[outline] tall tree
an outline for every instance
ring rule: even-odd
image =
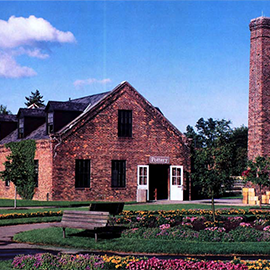
[[[45,106],[44,101],[43,99],[42,101],[43,95],[42,97],[39,91],[39,90],[34,91],[36,92],[31,92],[31,95],[29,97],[25,97],[25,99],[28,101],[24,104],[28,107],[32,105],[32,104],[36,104],[39,107],[43,107]]]
[[[5,166],[5,170],[0,172],[0,178],[4,181],[12,181],[17,188],[18,194],[24,199],[32,199],[34,194],[35,182],[34,178],[35,174],[34,159],[36,147],[36,144],[34,140],[24,140],[19,142],[11,142],[5,145],[5,147],[11,150],[11,154],[7,156],[7,161],[3,163]]]
[[[1,104],[0,107],[0,114],[6,114],[4,115],[11,114],[11,111],[6,108],[8,107]]]
[[[231,144],[232,142],[234,146],[233,149],[233,169],[232,174],[235,176],[240,176],[245,169],[247,165],[247,156],[248,136],[248,128],[244,126],[234,128],[231,137]]]
[[[233,145],[230,140],[232,132],[230,125],[230,121],[224,120],[214,120],[212,117],[207,120],[200,118],[195,125],[197,132],[190,126],[188,126],[186,136],[193,139],[192,162],[193,163],[192,170],[193,185],[198,186],[202,194],[206,195],[207,197],[211,198],[213,215],[213,219],[215,222],[215,210],[214,197],[220,194],[222,190],[228,188],[232,183],[231,175],[232,167],[232,153]]]

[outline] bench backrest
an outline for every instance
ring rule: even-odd
[[[62,220],[61,222],[62,226],[78,228],[89,229],[100,227],[104,227],[107,225],[109,217],[109,212],[100,212],[94,211],[96,212],[90,211],[71,211],[67,210],[63,212]]]
[[[124,207],[124,203],[120,202],[116,203],[112,202],[114,203],[91,203],[89,207],[89,210],[92,211],[103,211],[108,212],[112,215],[117,215],[122,212]]]

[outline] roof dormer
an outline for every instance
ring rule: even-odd
[[[0,140],[2,140],[4,138],[13,131],[16,130],[17,126],[17,119],[16,115],[12,115],[10,114],[6,115],[2,114],[0,116]]]
[[[44,108],[32,109],[24,108],[20,108],[17,115],[18,121],[18,138],[20,139],[24,138],[40,126],[45,123],[46,119],[46,114]]]

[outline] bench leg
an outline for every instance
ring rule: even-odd
[[[66,238],[65,229],[63,226],[63,238]]]
[[[95,233],[95,242],[97,242],[97,233]]]

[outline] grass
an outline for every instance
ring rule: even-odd
[[[73,208],[75,207],[70,208],[66,207],[68,208],[41,208],[35,209],[37,208],[23,209],[0,209],[0,214],[18,213],[34,213],[38,212],[55,211],[53,212],[68,210],[73,210],[84,211],[88,210],[88,207],[81,207]]]
[[[18,218],[6,219],[0,220],[0,226],[5,226],[23,224],[29,224],[38,223],[55,222],[60,222],[62,217],[60,216],[52,216],[50,217],[38,217],[22,218]]]
[[[223,243],[201,242],[200,243],[194,242],[189,242],[177,240],[164,240],[150,239],[152,240],[115,238],[109,239],[100,238],[96,244],[93,237],[94,236],[82,232],[81,230],[71,229],[67,229],[67,239],[62,237],[62,228],[50,228],[46,229],[42,229],[24,232],[17,234],[14,238],[16,241],[47,245],[58,246],[80,249],[94,250],[107,251],[105,250],[127,252],[171,254],[184,254],[188,255],[197,254],[270,254],[270,245],[266,242],[260,242],[256,243],[252,242],[240,242],[235,243],[229,242]]]
[[[42,207],[46,206],[63,207],[84,206],[90,206],[88,205],[92,202],[90,201],[82,201],[84,202],[78,201],[45,201],[27,200],[17,200],[17,207]],[[8,199],[0,199],[0,207],[13,207],[14,205],[14,200]]]
[[[71,207],[88,206],[92,203],[98,203],[95,201],[48,201],[47,201],[27,200],[17,200],[17,207]],[[0,207],[14,207],[14,200],[12,199],[0,199]],[[135,202],[128,202],[125,204],[133,204],[137,202]],[[100,203],[104,203],[102,202],[97,202]]]
[[[12,261],[14,260],[3,260],[5,261],[0,261],[0,269],[3,270],[10,270],[14,269],[12,267]]]

